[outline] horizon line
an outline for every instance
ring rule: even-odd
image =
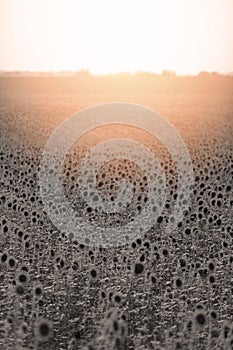
[[[210,71],[202,70],[197,73],[178,74],[174,71],[168,69],[164,69],[163,71],[159,73],[151,71],[140,70],[133,72],[127,71],[123,71],[108,73],[93,73],[87,69],[73,70],[66,69],[68,70],[25,70],[9,69],[11,70],[0,69],[0,74],[7,75],[11,75],[15,74],[21,75],[26,74],[31,75],[35,74],[42,75],[53,75],[66,74],[70,76],[74,76],[79,75],[97,77],[107,77],[124,75],[133,76],[141,75],[145,74],[153,76],[162,77],[196,77],[202,75],[229,76],[233,76],[233,70],[228,72]]]

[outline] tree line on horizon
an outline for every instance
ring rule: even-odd
[[[233,72],[229,72],[228,74],[223,74],[216,71],[209,72],[207,71],[201,71],[195,75],[190,74],[184,75],[177,75],[175,71],[165,69],[160,73],[151,72],[147,71],[138,71],[134,73],[127,72],[123,72],[106,74],[94,74],[86,69],[82,69],[77,71],[17,71],[19,70],[12,71],[8,71],[0,70],[0,75],[3,76],[60,76],[77,77],[81,78],[102,77],[133,77],[177,77],[175,78],[184,77],[200,77],[204,78],[213,77],[220,77],[233,76]]]

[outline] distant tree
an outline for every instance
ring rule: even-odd
[[[200,71],[198,75],[200,77],[209,77],[210,75],[210,73],[206,71]]]
[[[214,71],[210,73],[212,74],[210,75],[217,77],[218,77],[222,74],[217,73],[219,72]]]
[[[167,70],[163,70],[162,74],[160,75],[168,77],[176,76],[176,73],[173,71]]]
[[[155,77],[159,75],[153,72],[145,71],[137,71],[136,74],[136,76],[144,77],[148,78],[146,77]]]
[[[91,75],[92,74],[88,71],[90,70],[84,69],[81,70],[76,72],[75,75],[75,76],[80,77],[84,77],[85,78],[86,77],[90,77]]]

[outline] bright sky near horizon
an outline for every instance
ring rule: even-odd
[[[233,71],[233,0],[0,0],[0,70],[32,70],[37,71],[60,70],[74,70],[87,69],[96,74],[105,74],[125,71],[134,72],[138,70],[160,72],[165,69],[174,71],[178,74],[195,74],[202,70],[226,73]]]

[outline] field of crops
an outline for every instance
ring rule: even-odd
[[[137,349],[193,349],[233,349],[233,255],[232,251],[233,225],[233,100],[232,89],[225,92],[214,89],[210,91],[186,90],[182,87],[178,90],[141,89],[122,90],[120,85],[114,90],[107,87],[89,89],[88,84],[76,86],[65,78],[27,78],[1,77],[0,82],[0,249],[0,350],[43,349],[54,350],[99,349]],[[148,180],[137,166],[127,159],[119,159],[103,165],[99,172],[97,181],[101,194],[114,197],[118,179],[127,178],[134,188],[133,204],[119,214],[93,212],[80,197],[77,175],[80,157],[96,143],[109,137],[125,135],[145,143],[153,148],[166,177],[167,195],[164,207],[155,224],[142,236],[119,247],[94,247],[79,241],[59,230],[50,219],[44,207],[38,182],[41,158],[44,147],[53,130],[64,120],[82,109],[107,102],[127,102],[141,105],[154,109],[170,121],[179,133],[189,151],[194,175],[194,186],[189,207],[180,223],[170,231],[166,229],[169,214],[176,198],[177,188],[177,171],[167,149],[159,142],[133,128],[113,130],[115,126],[93,129],[71,148],[65,160],[63,172],[63,183],[66,195],[72,205],[86,221],[107,227],[114,226],[120,230],[123,225],[137,216],[147,198]]]

